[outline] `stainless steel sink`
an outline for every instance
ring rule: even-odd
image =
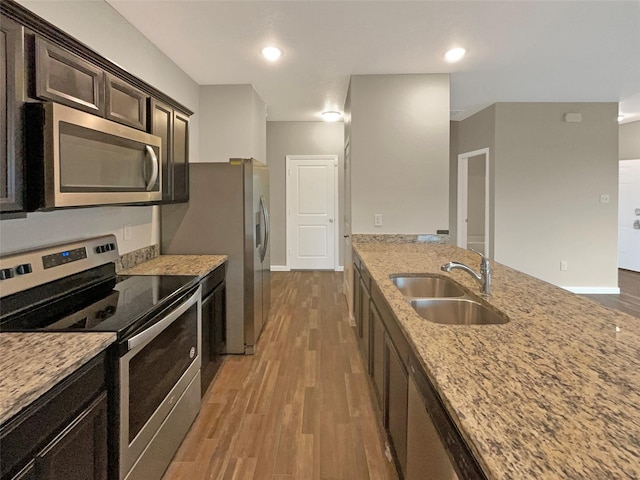
[[[463,297],[466,293],[456,285],[453,281],[443,278],[432,276],[408,276],[392,276],[391,280],[399,289],[405,297],[412,298],[431,298],[454,297]]]
[[[415,311],[422,317],[431,322],[450,325],[474,325],[503,324],[509,321],[507,318],[500,315],[487,308],[481,304],[472,300],[463,298],[459,299],[438,299],[433,298],[429,299],[414,299],[410,302]]]

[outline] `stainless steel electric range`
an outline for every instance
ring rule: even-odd
[[[0,292],[2,304],[0,315],[0,332],[115,332],[118,338],[111,355],[110,369],[115,381],[111,394],[110,445],[119,453],[112,456],[111,477],[123,480],[151,480],[160,478],[200,409],[201,323],[201,292],[197,276],[116,276],[115,263],[119,258],[115,235],[108,235],[89,239],[14,253],[0,257]]]

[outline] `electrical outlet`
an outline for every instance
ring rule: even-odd
[[[127,224],[123,225],[123,237],[124,241],[128,241],[132,239],[132,229],[131,225],[125,225]]]
[[[374,214],[374,226],[379,227],[383,226],[383,223],[382,214]]]
[[[568,269],[568,262],[566,261],[561,261],[560,264],[560,270],[563,271],[567,271]]]
[[[610,201],[610,196],[607,194],[601,194],[600,197],[600,203],[603,204],[608,204]]]

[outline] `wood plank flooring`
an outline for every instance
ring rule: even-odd
[[[608,307],[616,309],[640,318],[640,272],[636,272],[628,270],[619,269],[619,286],[621,293],[618,295],[586,295],[587,297]]]
[[[200,413],[162,480],[308,480],[398,479],[395,471],[384,455],[382,428],[374,411],[373,395],[350,322],[342,286],[342,272],[272,272],[272,304],[270,318],[259,340],[256,354],[252,356],[228,356],[205,395]]]

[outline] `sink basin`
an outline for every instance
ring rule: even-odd
[[[419,315],[427,320],[437,323],[451,325],[476,325],[503,324],[508,322],[509,320],[492,311],[481,304],[469,299],[413,299],[410,303]]]
[[[441,278],[432,276],[395,276],[390,279],[399,289],[405,297],[414,298],[430,298],[453,297],[463,297],[466,293],[458,287],[454,282],[445,278]]]

